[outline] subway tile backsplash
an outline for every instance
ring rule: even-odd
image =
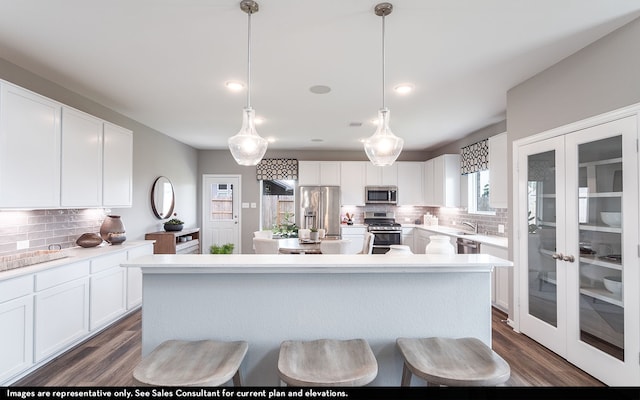
[[[377,211],[394,212],[396,221],[403,224],[423,223],[423,217],[427,212],[437,217],[439,226],[457,227],[463,230],[470,230],[470,228],[460,223],[465,222],[478,223],[478,233],[494,236],[507,237],[508,233],[507,226],[507,208],[501,208],[495,209],[495,215],[479,214],[469,214],[466,208],[450,208],[428,207],[402,206],[378,205],[371,205],[363,207],[342,207],[342,216],[344,217],[347,213],[354,215],[353,222],[357,224],[364,224],[364,213],[367,211]],[[499,225],[503,226],[505,232],[499,232]]]
[[[105,217],[105,212],[101,209],[60,209],[58,210],[0,211],[0,256],[9,255],[32,250],[46,250],[51,245],[59,245],[63,248],[75,247],[77,238],[84,233],[99,233],[100,227]],[[17,249],[18,242],[29,240],[29,249]]]

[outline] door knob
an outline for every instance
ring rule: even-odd
[[[562,260],[564,256],[563,257],[562,253],[553,253],[552,256],[552,258],[558,260]]]
[[[573,263],[575,260],[574,256],[570,255],[565,255],[567,256],[563,256],[562,259],[563,261],[567,261]]]

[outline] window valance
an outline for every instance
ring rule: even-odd
[[[461,148],[461,175],[464,175],[490,169],[489,168],[489,152],[488,139],[485,139]]]
[[[257,164],[256,169],[257,180],[298,180],[298,159],[272,158],[270,159],[263,159]]]

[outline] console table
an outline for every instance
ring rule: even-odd
[[[199,241],[200,232],[200,228],[191,228],[178,231],[163,231],[148,233],[144,236],[146,240],[155,240],[154,249],[154,254],[200,254],[200,239]]]

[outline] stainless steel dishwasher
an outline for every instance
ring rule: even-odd
[[[476,254],[480,253],[480,247],[481,243],[473,240],[461,237],[457,237],[457,254]]]

